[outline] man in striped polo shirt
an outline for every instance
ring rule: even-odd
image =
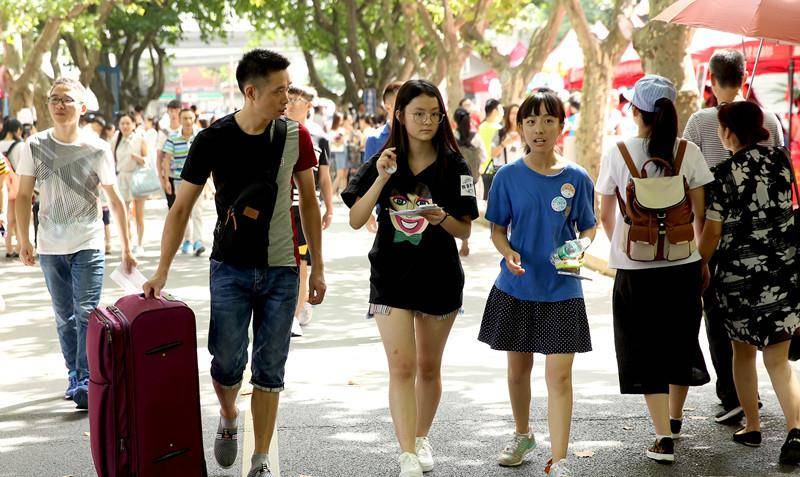
[[[723,317],[719,315],[713,281],[704,295],[704,305],[706,316],[706,329],[713,363],[717,376],[716,391],[724,409],[715,416],[715,422],[728,425],[740,421],[744,415],[737,396],[733,378],[732,361],[733,357],[730,340],[723,326]],[[724,49],[714,52],[709,64],[712,88],[719,105],[744,99],[740,94],[746,79],[746,62],[742,53],[733,49]],[[718,107],[699,110],[689,118],[684,133],[684,138],[696,144],[700,149],[707,163],[712,170],[719,164],[731,157],[731,153],[724,148],[718,136],[719,121],[717,116]],[[764,126],[770,133],[770,138],[761,145],[778,146],[783,145],[783,131],[774,114],[764,112]],[[713,258],[709,264],[710,272],[713,277],[717,262]]]
[[[164,144],[163,148],[164,158],[162,162],[163,171],[162,177],[166,179],[162,185],[167,195],[168,207],[171,208],[175,200],[178,188],[182,184],[181,175],[191,146],[198,131],[195,126],[195,113],[190,109],[182,109],[179,114],[181,129],[178,133],[171,135]],[[197,257],[206,251],[202,241],[202,208],[196,203],[191,212],[191,220],[188,224],[181,249],[181,253],[188,254],[191,250]]]

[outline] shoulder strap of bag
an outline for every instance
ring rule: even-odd
[[[635,165],[631,156],[624,142],[620,140],[617,144],[617,146],[633,178],[640,178],[639,170],[637,172]]]
[[[679,143],[676,155],[673,164],[673,175],[679,175],[687,146],[687,141],[684,139],[679,139]]]
[[[278,161],[278,167],[270,168],[270,180],[273,181],[277,180],[277,177],[284,150],[287,133],[287,123],[285,118],[280,118],[275,121],[272,139],[270,143],[271,149]]]
[[[10,160],[12,150],[19,144],[23,142],[24,141],[19,140],[15,140],[9,147],[5,153],[6,157],[8,157]]]

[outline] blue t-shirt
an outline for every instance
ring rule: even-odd
[[[391,130],[389,122],[382,127],[377,134],[372,134],[367,137],[365,144],[363,162],[365,163],[370,161],[375,154],[379,153],[389,138]]]
[[[586,171],[579,166],[570,164],[554,176],[545,176],[530,169],[523,160],[518,160],[497,171],[490,190],[486,216],[490,222],[511,229],[510,242],[512,249],[519,253],[525,273],[520,276],[513,276],[505,264],[505,258],[501,262],[501,271],[495,283],[500,290],[521,300],[545,302],[554,302],[583,297],[580,279],[559,275],[549,260],[551,253],[566,241],[576,238],[578,232],[588,230],[596,225],[594,210],[594,186]]]

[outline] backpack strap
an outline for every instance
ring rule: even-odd
[[[640,178],[640,175],[636,168],[632,158],[624,142],[625,141],[618,141],[617,146],[633,178]]]
[[[675,158],[673,162],[673,175],[677,175],[681,173],[680,172],[685,153],[687,146],[687,141],[683,138],[679,139],[679,143],[677,151]]]

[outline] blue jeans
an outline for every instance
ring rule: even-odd
[[[251,382],[254,388],[269,392],[281,392],[284,388],[284,371],[289,349],[292,322],[299,289],[299,273],[296,267],[243,268],[233,266],[211,259],[210,274],[211,313],[208,348],[212,356],[211,375],[214,380],[225,388],[234,388],[240,385],[248,358],[247,351],[249,342],[248,331],[252,315],[253,323],[252,377]]]
[[[98,306],[102,291],[105,263],[104,251],[98,250],[84,250],[72,254],[64,255],[40,255],[39,260],[52,301],[60,344],[67,369],[80,380],[88,378],[89,374],[86,353],[86,336],[88,317],[92,310]]]

